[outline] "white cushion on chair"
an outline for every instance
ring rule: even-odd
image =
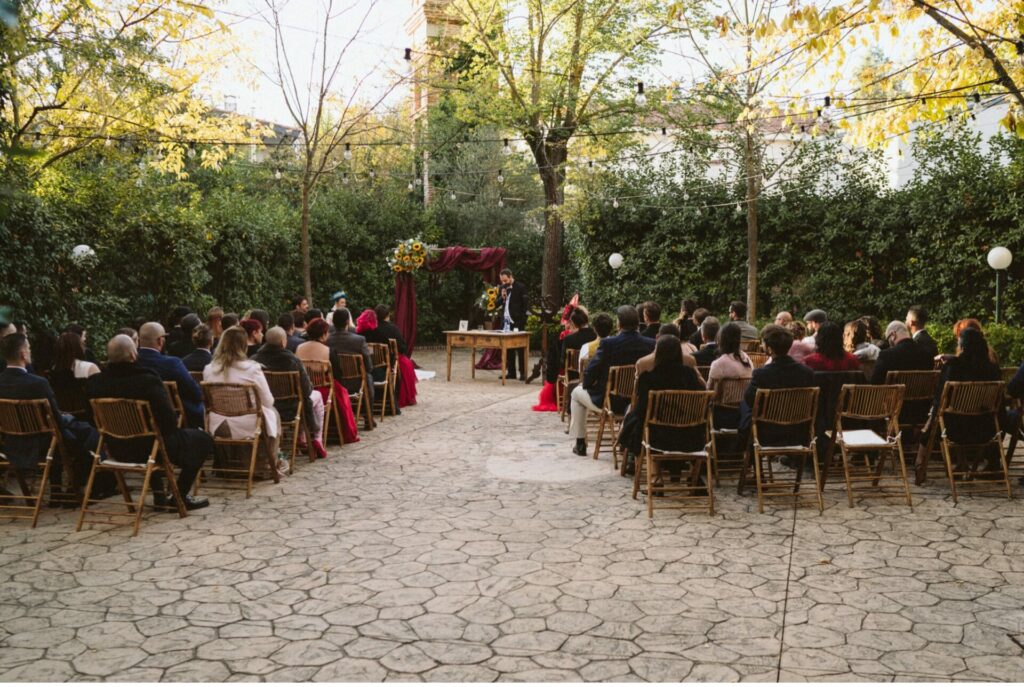
[[[885,439],[872,430],[865,429],[859,430],[847,430],[841,433],[838,439],[848,447],[884,447],[889,444]]]

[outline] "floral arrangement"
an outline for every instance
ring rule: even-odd
[[[481,294],[477,301],[477,306],[484,310],[487,316],[491,317],[498,314],[499,310],[497,304],[497,300],[499,296],[499,289],[495,286],[487,286]]]
[[[407,239],[398,243],[391,257],[386,260],[392,271],[396,273],[407,272],[413,272],[424,265],[428,250],[426,244],[418,239]]]

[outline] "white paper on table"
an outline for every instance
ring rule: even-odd
[[[430,371],[417,369],[416,371],[415,369],[417,380],[426,380],[433,379],[436,375],[436,371]]]

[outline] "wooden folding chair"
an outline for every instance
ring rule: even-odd
[[[598,431],[592,459],[597,460],[602,448],[606,430],[611,434],[610,447],[603,450],[612,453],[614,469],[618,469],[619,448],[618,437],[626,411],[616,412],[614,401],[625,402],[631,406],[635,401],[636,371],[635,365],[626,365],[622,366],[614,366],[609,369],[603,404],[598,426]]]
[[[80,531],[84,523],[103,524],[115,524],[122,519],[133,523],[133,536],[138,534],[147,493],[154,475],[161,474],[171,494],[179,517],[183,518],[187,515],[182,496],[178,490],[174,472],[148,401],[116,398],[104,398],[91,400],[94,419],[100,438],[93,460],[76,529]],[[100,472],[112,472],[124,500],[125,511],[103,509],[105,502],[91,499],[95,476]],[[138,502],[133,501],[126,479],[126,475],[141,475],[142,481]],[[150,448],[131,455],[137,446],[127,447],[121,442],[135,442],[139,447],[148,444]],[[127,458],[145,459],[133,462]]]
[[[711,401],[712,415],[712,435],[715,439],[716,448],[712,467],[717,486],[723,474],[737,479],[741,470],[746,447],[738,430],[739,408],[745,392],[750,383],[750,377],[728,377],[717,380]],[[729,416],[727,420],[722,417]]]
[[[860,362],[861,370],[865,376],[867,380],[871,380],[876,364],[876,360],[861,360]]]
[[[394,394],[394,382],[392,376],[391,353],[390,348],[387,344],[369,343],[374,372],[379,369],[384,370],[385,379],[381,382],[374,379],[373,383],[375,392],[374,397],[374,403],[380,403],[380,421],[383,421],[389,405],[393,416],[397,414],[397,409]]]
[[[189,373],[192,378],[197,384],[201,384],[204,380],[203,371],[190,371]]]
[[[960,489],[969,494],[1005,493],[1008,499],[1012,499],[1012,490],[999,420],[1006,383],[1000,382],[947,382],[944,386],[937,413],[941,439],[941,446],[954,503],[957,503]],[[952,437],[950,430],[953,423],[967,423],[986,437],[983,441],[967,443]],[[992,455],[998,456],[999,464],[993,465]],[[954,427],[954,433],[960,433],[961,429]]]
[[[741,350],[747,353],[758,352],[762,351],[761,339],[747,339],[745,338],[741,340],[740,346]]]
[[[568,409],[568,400],[572,386],[578,383],[580,379],[579,370],[579,349],[566,349],[565,356],[563,362],[563,368],[556,381],[556,404],[559,409],[560,420],[564,422],[569,414]]]
[[[770,354],[758,351],[752,351],[747,353],[750,360],[752,369],[759,369],[765,366],[770,357]]]
[[[177,417],[177,426],[182,429],[185,425],[185,414],[183,404],[175,381],[164,381],[163,383],[171,402],[172,407]]]
[[[646,495],[648,517],[653,518],[654,508],[683,508],[706,507],[710,515],[714,515],[714,483],[712,466],[714,462],[714,439],[712,434],[711,409],[710,402],[715,393],[711,391],[653,391],[649,393],[641,453],[634,476],[632,496],[635,500],[639,491]],[[652,431],[684,430],[703,426],[704,442],[700,450],[690,452],[675,450],[664,445],[657,446],[652,439]],[[679,477],[666,480],[663,468],[668,464],[681,462],[688,465],[688,471],[680,471]],[[702,468],[705,474],[705,484],[700,483]],[[677,505],[670,505],[674,494]],[[655,506],[655,499],[664,504]]]
[[[942,373],[936,370],[918,371],[889,371],[886,376],[886,385],[901,385],[905,387],[902,407],[899,420],[899,427],[905,453],[915,457],[916,483],[923,484],[927,477],[927,468],[932,453],[942,454],[938,444],[938,431],[932,431],[937,425],[937,418],[931,418],[931,410]]]
[[[89,402],[85,390],[86,379],[70,378],[58,384],[51,384],[58,407],[64,413],[68,413],[80,420],[85,418],[88,414]]]
[[[243,384],[203,382],[201,386],[203,392],[206,414],[206,431],[213,438],[215,447],[213,473],[219,481],[218,487],[228,489],[245,489],[247,498],[251,497],[264,421],[261,403],[255,384]],[[254,416],[256,424],[250,437],[231,437],[217,436],[211,424],[211,412],[228,418]],[[270,473],[275,483],[279,482],[277,467],[268,455],[267,460]],[[197,477],[196,492],[200,481]],[[244,486],[237,484],[243,482]]]
[[[25,438],[36,437],[49,437],[49,443],[43,458],[36,463],[39,481],[35,492],[30,487],[31,471],[20,467],[10,456],[0,452],[0,475],[12,473],[18,482],[23,495],[0,494],[0,512],[6,517],[31,520],[31,528],[36,526],[54,458],[62,448],[61,433],[47,399],[21,400],[2,399],[0,403],[0,435]],[[60,452],[65,468],[70,468],[66,453]],[[17,501],[24,501],[24,505],[17,505]],[[5,447],[6,452],[10,453],[10,449]],[[71,483],[75,484],[72,476]]]
[[[740,478],[742,484],[749,469],[750,458],[754,462],[759,512],[763,513],[765,500],[780,501],[793,506],[812,505],[823,511],[818,462],[816,458],[815,420],[818,410],[819,389],[815,386],[805,388],[757,389],[752,414],[752,450],[748,451]],[[791,479],[783,479],[770,462],[774,456],[788,456],[800,459]],[[791,437],[797,442],[786,445],[765,444],[763,440],[770,437],[774,427],[792,432]],[[807,497],[800,490],[803,475],[809,460],[813,466],[815,479],[813,496]]]
[[[325,412],[323,432],[325,445],[331,439],[332,419],[334,420],[333,429],[339,445],[344,447],[344,439],[342,429],[342,421],[339,400],[335,393],[333,371],[330,363],[326,361],[310,360],[302,361],[312,387],[316,389],[327,388],[328,392],[325,404]]]
[[[707,380],[710,375],[710,366],[698,366],[697,370],[702,379]]]
[[[838,448],[841,456],[849,507],[853,507],[855,495],[905,499],[908,506],[913,507],[899,427],[899,416],[903,401],[904,387],[900,385],[844,385],[841,391],[834,430],[824,473],[820,476],[823,489]],[[891,459],[893,475],[890,479],[884,472],[886,456]]]
[[[354,407],[355,419],[357,427],[365,409],[366,423],[365,427],[368,431],[374,427],[374,418],[367,386],[364,357],[360,354],[338,354],[341,375],[339,381],[348,388],[346,381],[358,383],[359,390],[354,392],[349,388],[349,395]]]
[[[316,458],[312,435],[304,417],[305,399],[302,393],[300,373],[296,371],[263,371],[281,418],[281,445],[288,455],[289,466],[288,475],[293,474],[298,451],[298,440],[301,433],[305,438],[309,462],[314,462]],[[294,415],[290,409],[294,405]],[[282,408],[289,412],[283,412]]]
[[[398,400],[397,395],[397,388],[399,373],[399,358],[400,354],[397,341],[396,339],[388,339],[388,345],[391,357],[391,375],[390,379],[391,385],[391,395],[397,405]]]

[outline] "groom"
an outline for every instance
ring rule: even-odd
[[[499,302],[503,311],[503,331],[510,331],[516,329],[526,331],[527,312],[526,295],[526,289],[524,285],[515,281],[512,271],[506,268],[500,272]],[[506,376],[512,379],[516,378],[516,361],[518,358],[520,371],[519,378],[525,382],[527,374],[525,367],[525,350],[516,348],[507,358],[507,369]]]

